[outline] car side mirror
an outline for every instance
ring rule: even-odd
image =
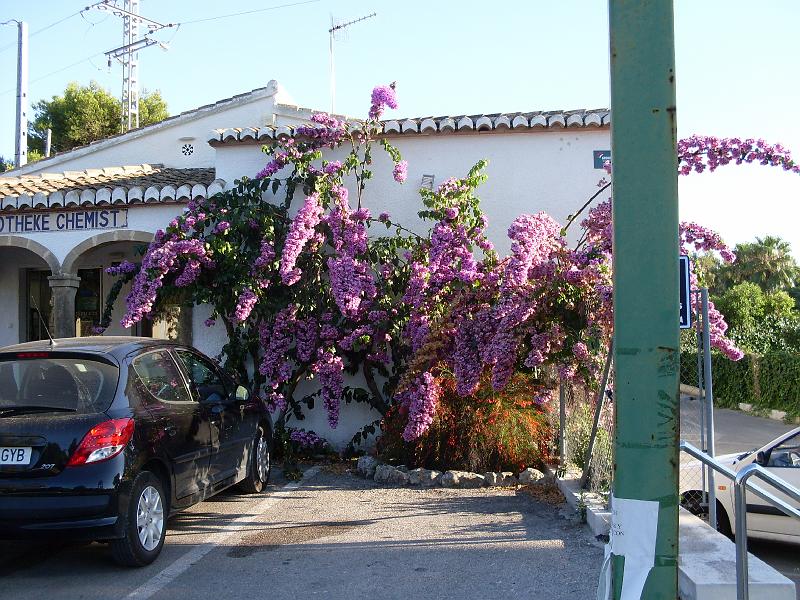
[[[244,386],[238,385],[235,392],[235,397],[237,401],[241,401],[243,402],[248,400],[250,395],[248,390]]]
[[[763,451],[759,451],[756,456],[755,463],[761,466],[767,466],[769,460],[769,456],[767,452]]]

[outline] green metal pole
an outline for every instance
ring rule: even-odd
[[[673,0],[609,0],[612,130],[614,251],[614,281],[615,457],[613,492],[615,497],[659,502],[655,561],[641,597],[650,600],[675,600],[677,596],[678,518],[679,357],[678,222],[673,10]],[[616,556],[612,562],[614,599],[620,598],[624,559]]]

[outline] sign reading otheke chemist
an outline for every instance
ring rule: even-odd
[[[18,213],[5,215],[0,213],[0,234],[54,232],[99,229],[110,229],[127,228],[127,209],[117,208],[103,209],[77,210],[67,211]]]

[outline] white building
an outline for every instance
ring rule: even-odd
[[[124,259],[136,261],[157,229],[165,227],[189,199],[209,196],[228,187],[241,176],[253,176],[267,161],[260,147],[309,119],[313,111],[297,107],[277,82],[271,81],[266,87],[181,114],[161,122],[41,160],[0,176],[0,307],[0,346],[44,337],[37,306],[57,337],[87,334],[100,320],[107,291],[114,282],[103,270]],[[490,222],[488,233],[501,252],[509,249],[505,231],[518,214],[543,210],[562,222],[595,191],[610,144],[609,111],[593,110],[485,114],[385,120],[384,133],[409,162],[409,177],[402,187],[392,180],[390,160],[377,148],[376,178],[369,182],[364,203],[376,214],[387,210],[395,221],[413,226],[421,206],[418,190],[421,186],[435,186],[451,176],[463,176],[479,159],[489,159],[488,181],[478,193]],[[178,336],[214,356],[225,341],[222,327],[208,329],[203,324],[208,311],[201,307],[180,316]],[[336,443],[347,442],[356,428],[369,420],[363,409],[346,404],[338,431],[330,432],[320,415],[304,424]],[[119,324],[127,290],[123,290],[108,334],[165,335],[164,327],[147,323],[125,330]]]

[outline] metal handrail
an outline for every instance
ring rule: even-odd
[[[749,600],[747,532],[746,494],[748,490],[779,509],[787,515],[800,519],[800,511],[769,492],[749,481],[749,477],[756,476],[773,486],[785,494],[800,502],[800,491],[755,463],[748,465],[737,473],[720,463],[683,439],[680,443],[680,449],[722,475],[730,479],[734,486],[736,536],[735,534],[736,557],[737,600]]]
[[[747,517],[746,496],[748,487],[759,495],[756,486],[748,481],[751,476],[756,476],[765,481],[785,494],[800,502],[800,490],[789,484],[755,463],[751,463],[738,472],[734,483],[737,554],[736,567],[738,600],[749,600],[749,594],[747,540]],[[767,493],[771,499],[761,496],[787,515],[800,519],[800,511],[789,505],[778,498]],[[745,532],[741,536],[740,532]]]
[[[731,480],[734,483],[737,475],[734,471],[723,465],[688,442],[681,439],[679,449],[685,452]]]

